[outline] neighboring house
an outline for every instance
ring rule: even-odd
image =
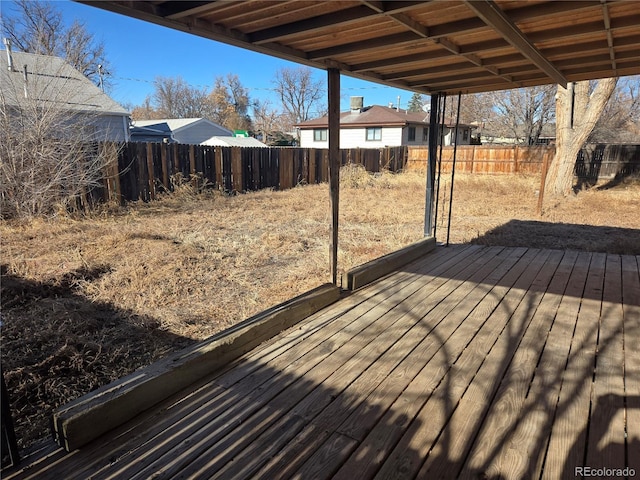
[[[129,112],[113,100],[81,73],[59,57],[19,52],[14,52],[9,49],[0,53],[0,105],[8,111],[20,109],[25,112],[32,108],[38,109],[34,111],[54,113],[59,112],[64,116],[60,118],[60,126],[70,118],[73,125],[77,124],[81,125],[89,140],[129,141]]]
[[[136,120],[132,122],[131,133],[131,140],[142,142],[156,142],[229,146],[266,146],[254,138],[250,137],[238,137],[231,131],[205,118],[186,118],[180,119]]]
[[[376,148],[388,146],[417,145],[427,145],[429,128],[428,119],[428,113],[422,112],[417,113],[395,108],[376,105],[372,106],[362,107],[362,97],[352,97],[351,110],[340,114],[340,148]],[[304,148],[328,148],[328,116],[318,118],[295,125],[300,131],[300,145]],[[470,144],[472,125],[459,125],[458,136],[458,143],[463,145]],[[455,124],[447,121],[444,138],[445,145],[451,145]]]
[[[169,138],[166,141],[184,144],[200,144],[214,136],[232,136],[233,132],[205,118],[175,118],[173,119],[141,120],[136,120],[132,122],[132,126],[131,137],[132,141],[155,141],[152,139],[155,134],[156,141],[163,141],[164,138]]]

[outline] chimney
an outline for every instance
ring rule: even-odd
[[[363,105],[363,97],[361,96],[353,96],[351,97],[350,98],[350,109],[352,114],[359,113],[362,111]]]
[[[13,61],[11,49],[11,43],[10,39],[4,37],[3,42],[5,46],[7,54],[7,59],[8,69],[9,71],[13,71]]]

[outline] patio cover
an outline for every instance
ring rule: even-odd
[[[640,12],[637,1],[478,0],[474,1],[271,1],[93,1],[81,0],[84,3],[226,43],[323,69],[334,68],[344,74],[420,93],[470,93],[547,84],[561,84],[582,80],[640,74]]]

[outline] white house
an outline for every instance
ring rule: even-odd
[[[152,142],[164,142],[199,145],[240,146],[252,147],[267,146],[253,137],[237,136],[230,130],[205,118],[185,118],[178,119],[136,120],[132,122],[131,131],[131,141]]]
[[[75,125],[81,125],[87,140],[129,141],[129,112],[108,96],[80,72],[59,57],[19,52],[13,52],[10,48],[0,54],[0,106],[15,116],[31,111],[37,111],[41,114],[60,112],[59,124],[61,128],[67,120]]]
[[[362,107],[362,97],[352,97],[352,110],[340,113],[340,148],[376,148],[388,146],[399,146],[408,145],[412,146],[427,145],[429,132],[428,113],[422,112],[416,113],[396,108],[377,105]],[[319,118],[300,123],[296,125],[300,132],[300,143],[302,148],[328,148],[328,116]],[[470,144],[472,125],[459,125],[458,136],[458,144]],[[455,122],[447,121],[445,129],[445,145],[451,145],[455,126]]]

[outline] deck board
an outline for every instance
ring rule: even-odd
[[[640,258],[629,256],[622,256],[623,294],[625,378],[625,387],[627,414],[627,457],[629,464],[636,472],[640,472],[640,456],[634,453],[640,451],[640,428],[634,427],[640,425],[640,350],[638,340],[640,336]]]
[[[583,465],[639,469],[640,418],[640,257],[569,251],[459,245],[436,250],[344,298],[261,345],[195,385],[69,455],[58,449],[46,449],[25,468],[2,478],[128,479],[211,478],[235,479],[324,478],[346,479],[397,478],[575,478],[575,468]]]
[[[504,469],[500,463],[512,462],[511,468],[526,459],[513,459],[513,450],[510,442],[518,427],[526,431],[534,429],[536,425],[522,425],[523,421],[532,420],[525,417],[527,397],[532,397],[531,384],[540,360],[544,346],[540,339],[552,340],[553,336],[550,331],[558,306],[562,299],[562,292],[566,286],[577,256],[576,252],[569,252],[562,257],[559,265],[530,322],[519,343],[513,341],[507,342],[509,355],[503,355],[493,359],[488,359],[488,367],[495,365],[493,372],[483,372],[482,378],[488,373],[488,378],[495,378],[498,383],[493,390],[481,389],[473,395],[476,403],[460,410],[463,414],[467,409],[474,411],[481,407],[485,408],[481,414],[484,422],[472,447],[473,451],[460,475],[464,478],[477,478],[478,471],[490,476],[491,472],[487,468],[489,461],[493,459],[496,470]],[[462,437],[460,432],[458,438],[467,438],[471,432]]]
[[[624,464],[625,449],[624,377],[623,327],[621,263],[620,257],[616,255],[609,255],[606,260],[603,292],[595,367],[595,379],[591,396],[592,408],[591,420],[587,449],[586,464],[598,469]]]

